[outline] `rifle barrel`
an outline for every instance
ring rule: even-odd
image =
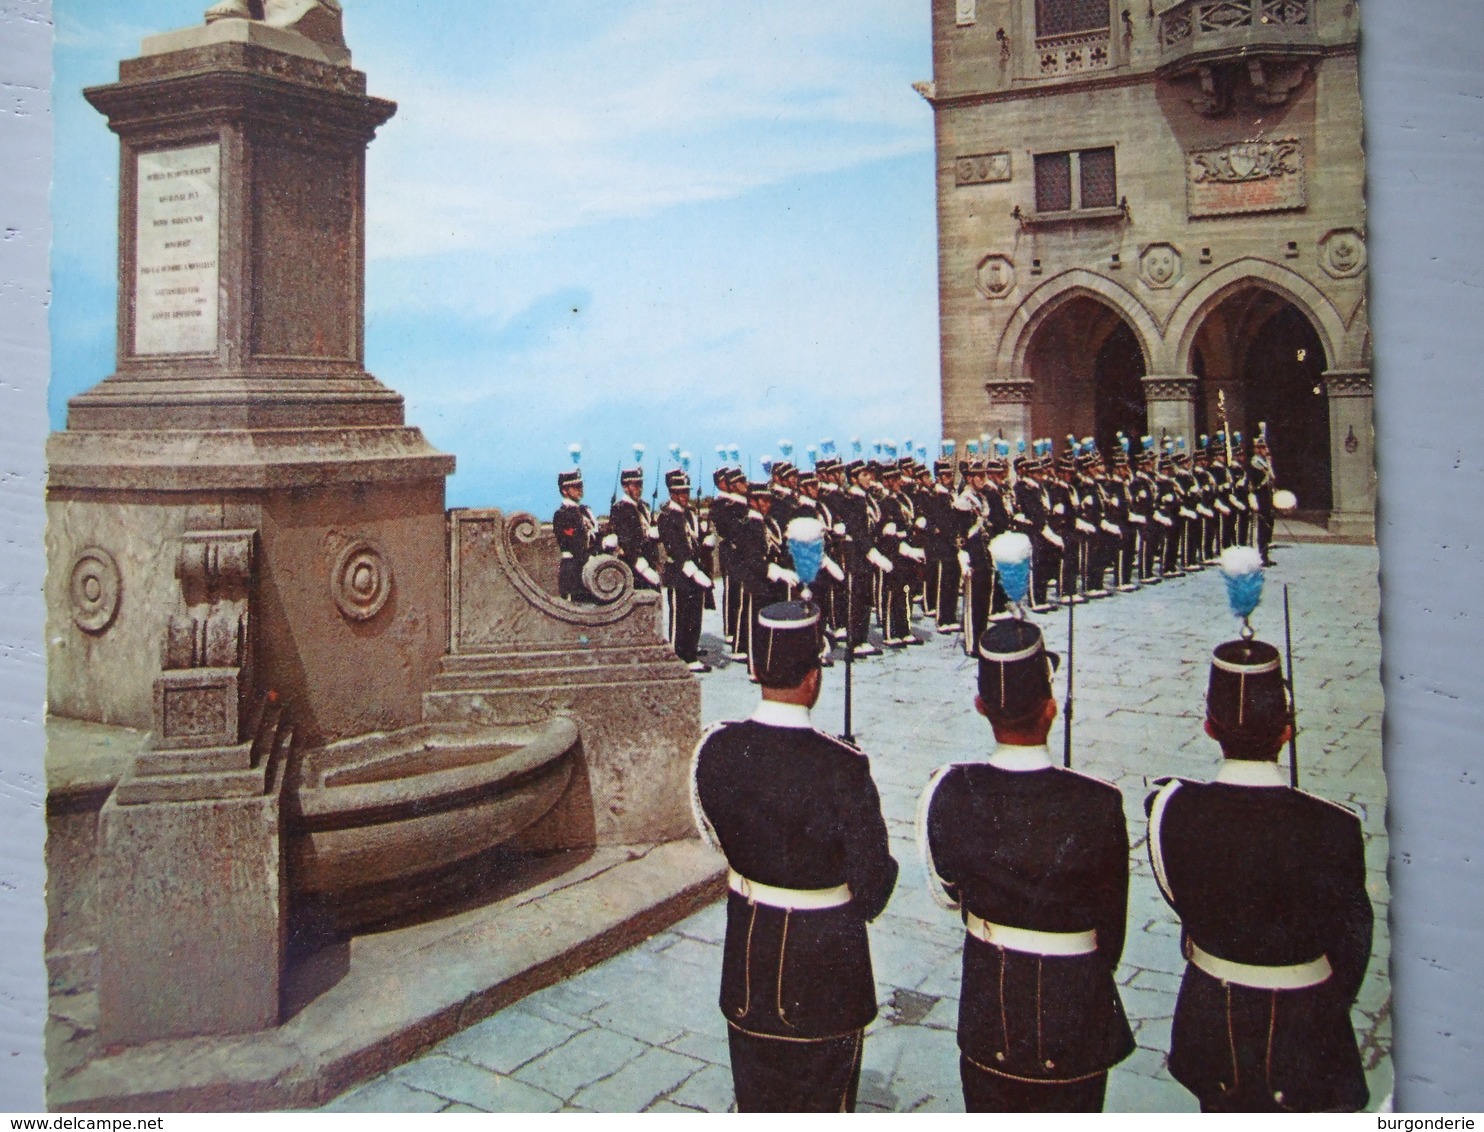
[[[1284,611],[1287,679],[1290,707],[1290,730],[1289,743],[1290,765],[1290,785],[1297,790],[1299,781],[1299,769],[1296,736],[1297,735],[1295,685],[1293,666],[1290,607],[1289,602],[1289,585],[1284,583]]]
[[[1074,602],[1068,605],[1068,642],[1067,693],[1064,706],[1064,767],[1071,768],[1072,762],[1073,691],[1074,671],[1075,633],[1074,619],[1076,606]]]

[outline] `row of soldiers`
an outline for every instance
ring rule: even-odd
[[[1205,727],[1225,758],[1213,782],[1161,778],[1145,803],[1147,852],[1160,891],[1182,923],[1179,940],[1167,936],[1171,963],[1184,961],[1169,1051],[1169,1072],[1210,1112],[1352,1111],[1368,1102],[1367,1084],[1350,1013],[1369,964],[1373,927],[1361,823],[1349,810],[1291,786],[1276,762],[1295,722],[1278,651],[1247,630],[1212,652]],[[1099,1111],[1111,1070],[1135,1047],[1116,976],[1125,946],[1132,841],[1119,788],[1054,763],[1046,741],[1058,709],[1051,688],[1058,661],[1031,620],[1014,616],[992,624],[977,642],[977,711],[988,719],[996,743],[989,753],[935,771],[919,800],[918,845],[931,892],[963,925],[963,976],[958,1015],[959,1074],[968,1111]],[[753,670],[762,684],[761,703],[749,719],[718,724],[702,739],[692,767],[692,802],[700,833],[727,859],[729,894],[720,993],[739,1111],[853,1111],[867,1027],[878,1011],[867,924],[883,912],[899,877],[868,755],[815,728],[809,713],[820,694],[820,610],[810,602],[785,602],[762,610]],[[1246,594],[1245,619],[1261,592],[1227,578],[1230,589]],[[1257,554],[1241,547],[1225,557],[1247,556],[1248,584]],[[1025,596],[1023,576],[1010,587],[1018,611]]]
[[[603,549],[627,562],[639,588],[668,590],[671,643],[694,672],[710,671],[698,655],[702,610],[720,604],[730,659],[749,659],[761,608],[799,593],[785,532],[795,518],[818,521],[826,534],[823,569],[811,587],[829,640],[864,658],[882,653],[868,635],[873,613],[887,649],[923,643],[911,630],[915,605],[944,633],[962,632],[968,653],[990,620],[1006,616],[1007,600],[987,549],[996,534],[1024,532],[1032,543],[1032,608],[1045,612],[1053,601],[1078,603],[1202,570],[1227,546],[1255,543],[1266,563],[1274,524],[1274,476],[1264,434],[1254,439],[1251,459],[1244,464],[1221,433],[1186,450],[1183,438],[1159,446],[1145,436],[1136,455],[1122,433],[1107,460],[1089,437],[1054,456],[1048,439],[1013,457],[1005,440],[983,454],[973,442],[962,460],[948,440],[931,468],[912,457],[846,461],[828,449],[806,470],[786,460],[768,465],[769,479],[754,482],[740,466],[723,464],[712,473],[716,494],[703,504],[693,499],[688,470],[676,467],[664,477],[670,498],[660,510],[645,502],[643,467],[624,468],[605,528],[582,504],[581,470],[562,473],[558,483],[567,499],[553,520],[563,557],[558,586],[564,598],[589,600],[580,572],[590,556]]]

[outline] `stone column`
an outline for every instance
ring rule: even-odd
[[[1197,379],[1192,374],[1175,375],[1149,375],[1142,378],[1145,395],[1149,434],[1157,443],[1163,431],[1172,439],[1182,436],[1186,438],[1187,446],[1194,444],[1196,437],[1195,429],[1194,390]]]
[[[1002,432],[1013,448],[1018,438],[1024,438],[1029,451],[1033,435],[1032,407],[1033,383],[1029,381],[993,381],[985,384],[988,401],[987,430],[991,436],[997,436]]]
[[[1324,372],[1324,385],[1329,401],[1332,508],[1328,526],[1333,533],[1374,538],[1376,492],[1375,449],[1373,425],[1373,388],[1369,369],[1338,369]]]

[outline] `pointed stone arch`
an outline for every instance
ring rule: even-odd
[[[1027,351],[1041,325],[1067,303],[1079,297],[1091,298],[1106,305],[1123,318],[1135,335],[1151,373],[1157,371],[1163,352],[1163,334],[1149,309],[1128,289],[1094,272],[1079,268],[1065,271],[1045,281],[1028,295],[1012,313],[999,339],[992,373],[1000,381],[1019,380],[1025,372]]]
[[[1294,305],[1309,320],[1323,345],[1329,367],[1340,367],[1351,364],[1347,328],[1340,313],[1324,293],[1297,272],[1270,261],[1249,256],[1224,266],[1204,278],[1181,299],[1168,323],[1169,343],[1173,349],[1172,372],[1191,373],[1192,354],[1197,336],[1207,316],[1225,300],[1240,291],[1254,287],[1270,291]]]

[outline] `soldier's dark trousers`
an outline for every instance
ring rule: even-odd
[[[1147,582],[1155,577],[1155,567],[1161,563],[1165,528],[1151,518],[1140,539],[1139,556],[1140,579]]]
[[[1131,528],[1115,543],[1116,551],[1115,563],[1117,584],[1125,586],[1133,584],[1136,561],[1138,557],[1138,536],[1135,528]]]
[[[1275,518],[1272,510],[1266,508],[1259,511],[1257,519],[1257,547],[1264,562],[1269,561],[1269,549],[1271,544],[1275,523]]]
[[[729,1026],[729,1049],[738,1112],[854,1112],[860,1075],[864,1031],[826,1039],[771,1038],[745,1033]]]
[[[1075,1082],[1039,1083],[1006,1077],[984,1070],[961,1053],[960,1070],[966,1112],[1100,1112],[1103,1108],[1107,1079],[1106,1072]]]
[[[558,588],[559,596],[577,603],[592,604],[597,600],[582,582],[582,568],[575,558],[564,558],[560,560],[558,575]]]
[[[992,611],[993,595],[998,588],[995,584],[993,572],[989,570],[973,570],[967,576],[964,587],[964,615],[963,622],[965,651],[971,655],[975,654],[978,643],[986,628]]]
[[[739,580],[730,577],[726,580],[724,600],[725,633],[729,643],[736,652],[745,651],[742,641],[744,634],[740,626],[745,588]]]
[[[932,610],[940,627],[959,623],[959,594],[962,577],[961,568],[956,554],[940,560],[930,560],[928,570],[928,601],[932,602]]]
[[[695,662],[698,658],[705,592],[702,588],[687,580],[669,588],[670,642],[678,658],[688,663]]]
[[[1032,600],[1035,605],[1045,605],[1048,601],[1049,583],[1060,574],[1062,557],[1060,549],[1048,541],[1038,538],[1033,543],[1032,582]]]
[[[888,642],[903,640],[912,636],[909,616],[910,604],[910,588],[908,583],[897,581],[895,575],[883,574],[879,581],[881,598],[880,612],[883,635]]]
[[[1058,581],[1058,597],[1066,598],[1079,593],[1080,568],[1083,557],[1082,543],[1080,539],[1065,535],[1065,545],[1063,549]]]
[[[869,568],[865,571],[855,571],[847,574],[847,597],[850,647],[868,643],[870,617],[873,598],[873,572]]]

